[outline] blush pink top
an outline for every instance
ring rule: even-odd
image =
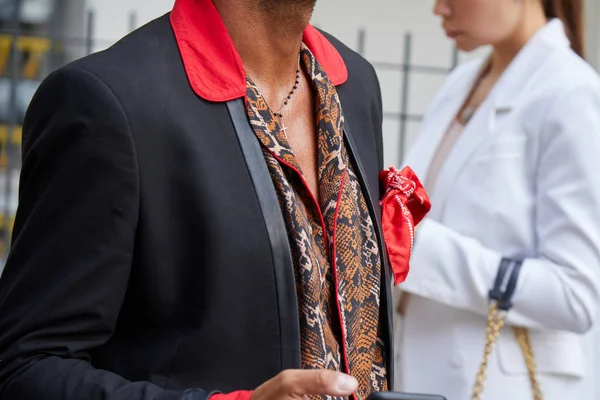
[[[464,125],[456,119],[454,119],[438,146],[438,147],[431,161],[425,181],[425,187],[430,196],[433,194],[440,173],[448,156],[462,133],[464,129]]]

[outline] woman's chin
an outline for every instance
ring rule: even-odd
[[[471,52],[478,49],[481,46],[477,44],[470,42],[462,40],[460,38],[455,40],[456,48],[461,51],[464,52]]]

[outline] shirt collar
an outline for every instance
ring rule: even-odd
[[[189,82],[192,88],[197,95],[206,100],[216,102],[225,102],[246,96],[246,76],[244,66],[240,57],[212,0],[177,0],[170,16],[171,24]],[[343,84],[348,79],[348,72],[345,64],[341,56],[332,44],[314,26],[310,25],[304,31],[303,42],[309,48],[323,68],[331,81],[336,86]]]

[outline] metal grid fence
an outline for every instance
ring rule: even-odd
[[[393,71],[401,74],[401,85],[398,91],[400,99],[400,108],[394,112],[384,112],[384,120],[389,119],[399,121],[399,129],[398,133],[399,137],[398,159],[402,160],[406,151],[407,137],[407,126],[408,122],[421,122],[424,115],[410,113],[409,110],[411,87],[411,77],[413,73],[422,73],[432,75],[440,75],[445,76],[458,64],[459,56],[459,52],[457,48],[453,47],[450,65],[449,69],[441,67],[413,64],[412,60],[413,52],[413,36],[411,32],[406,32],[404,36],[403,57],[401,63],[380,62],[373,60],[369,60],[377,71]],[[364,56],[366,52],[366,39],[367,31],[361,28],[358,33],[358,39],[357,52]]]

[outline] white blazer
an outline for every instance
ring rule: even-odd
[[[398,359],[398,385],[402,391],[439,393],[451,400],[470,400],[475,377],[484,349],[488,295],[502,257],[525,257],[508,323],[530,328],[540,381],[546,400],[594,400],[594,380],[600,381],[600,370],[593,370],[594,345],[590,331],[597,319],[600,301],[600,79],[592,68],[572,52],[561,22],[553,20],[536,33],[509,66],[466,127],[443,167],[431,196],[433,210],[418,229],[409,277],[400,288],[412,294],[406,315],[402,318]],[[412,147],[406,162],[424,180],[436,148],[472,87],[484,60],[477,60],[457,67],[432,102],[424,120],[421,133]],[[521,351],[510,328],[504,328],[491,357],[483,400],[531,400],[532,394]]]

